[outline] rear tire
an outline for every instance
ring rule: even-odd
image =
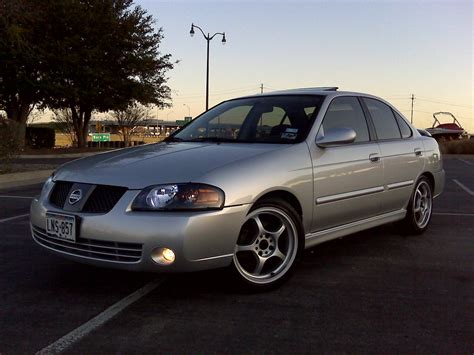
[[[244,291],[261,292],[276,288],[285,282],[291,275],[304,247],[304,233],[301,218],[292,206],[284,200],[277,199],[259,201],[249,212],[242,226],[234,251],[233,261],[231,267],[233,275]]]
[[[405,234],[414,235],[422,234],[428,227],[431,219],[433,204],[433,189],[431,183],[426,177],[422,176],[417,182],[409,202],[405,219],[401,221],[401,225]]]

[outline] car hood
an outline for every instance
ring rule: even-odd
[[[285,148],[289,145],[264,144],[216,143],[194,143],[180,142],[178,143],[160,143],[118,150],[76,160],[65,164],[56,171],[54,180],[59,180],[85,183],[124,186],[130,189],[140,189],[151,185],[165,183],[200,182],[198,178],[219,167],[271,151]]]

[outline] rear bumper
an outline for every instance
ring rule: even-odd
[[[433,172],[435,189],[434,194],[434,198],[438,197],[443,192],[445,184],[445,173],[444,169],[443,169],[439,171],[434,173]]]
[[[137,191],[128,191],[108,214],[67,213],[56,208],[43,199],[33,200],[30,213],[32,234],[33,238],[38,244],[52,252],[72,260],[93,265],[121,269],[143,271],[172,272],[194,271],[228,266],[232,260],[234,249],[242,224],[251,205],[243,205],[225,208],[219,211],[195,212],[141,212],[131,211],[129,207]],[[45,233],[47,211],[73,215],[77,216],[77,244],[53,239]],[[155,263],[150,256],[152,250],[159,247],[166,247],[172,249],[176,256],[175,262],[167,267]]]

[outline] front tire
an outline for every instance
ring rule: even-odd
[[[407,209],[407,214],[405,218],[402,222],[402,227],[405,233],[408,234],[418,235],[423,233],[428,228],[432,213],[433,203],[433,197],[432,186],[429,180],[423,176],[417,181]]]
[[[291,205],[280,199],[273,199],[257,203],[248,214],[243,224],[235,247],[232,266],[233,272],[239,282],[245,289],[253,291],[263,291],[275,288],[287,280],[291,274],[304,246],[304,236],[301,218]]]

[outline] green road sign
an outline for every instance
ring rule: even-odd
[[[110,133],[93,133],[92,136],[92,141],[95,142],[106,142],[110,141]]]

